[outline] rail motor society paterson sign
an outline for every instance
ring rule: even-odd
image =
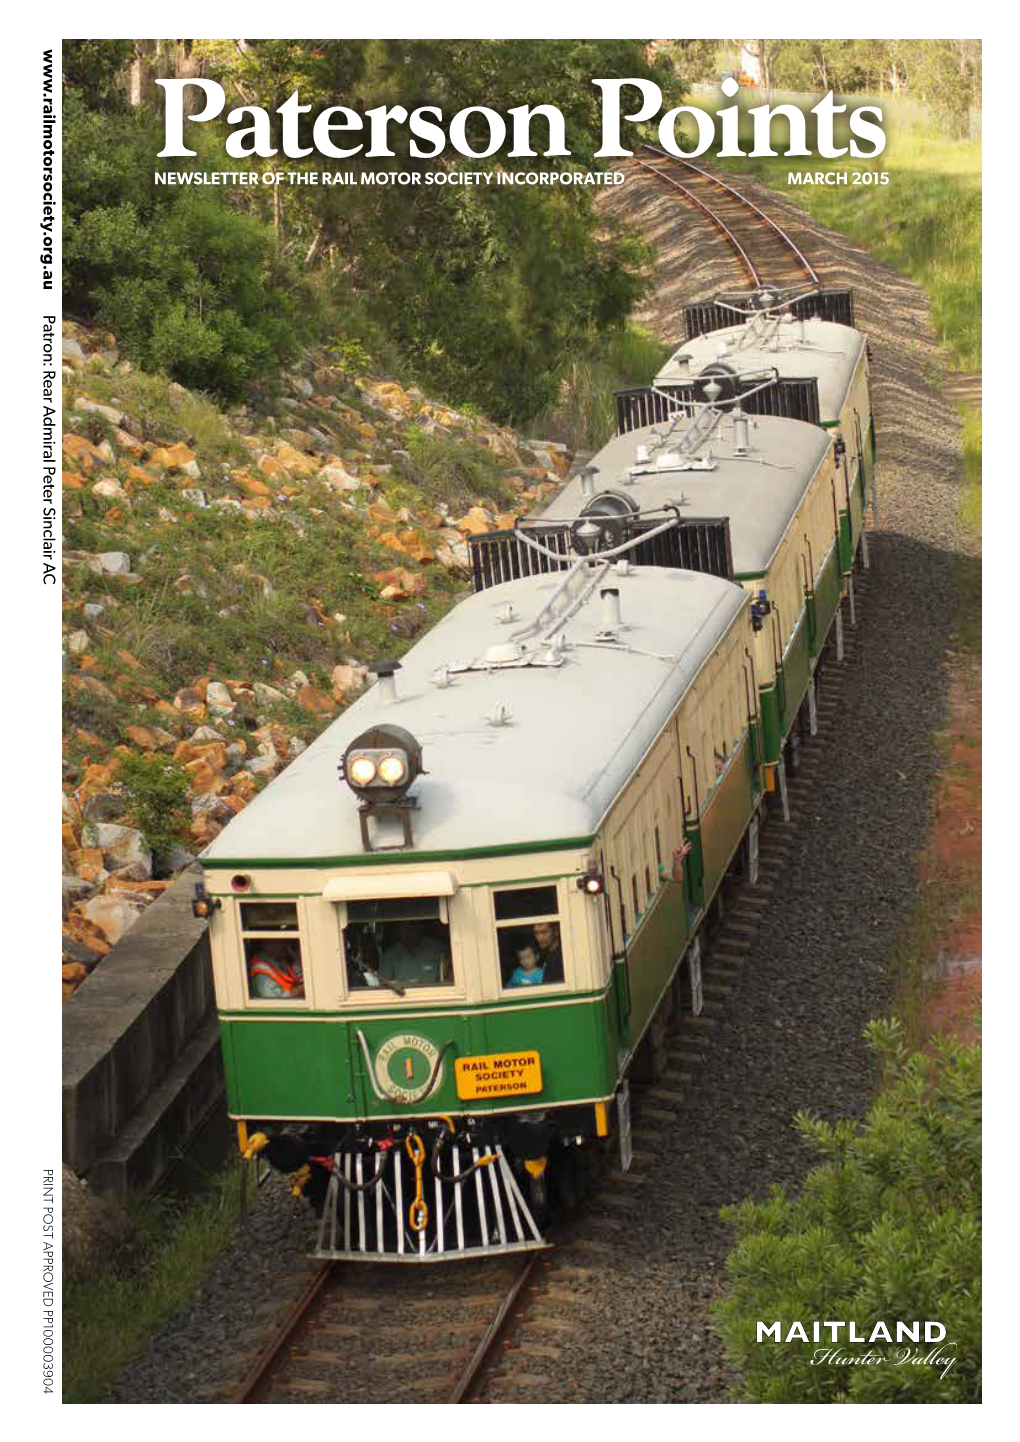
[[[475,1100],[541,1092],[542,1086],[540,1058],[537,1051],[500,1053],[460,1058],[456,1060],[455,1069],[458,1098],[462,1100]]]

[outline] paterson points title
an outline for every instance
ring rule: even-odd
[[[481,160],[502,150],[510,136],[509,158],[571,156],[566,146],[564,117],[553,105],[517,106],[503,114],[484,105],[461,109],[446,123],[440,107],[378,106],[362,114],[340,104],[319,111],[312,124],[312,146],[302,145],[299,133],[302,118],[311,115],[312,106],[301,104],[297,90],[277,108],[283,155],[296,160],[314,154],[345,160],[361,154],[370,159],[395,156],[390,146],[391,127],[410,130],[410,156],[422,159],[435,159],[451,147],[462,156]],[[829,91],[810,110],[816,118],[815,152],[807,147],[807,119],[802,110],[792,105],[760,106],[747,110],[753,124],[753,149],[742,149],[738,133],[740,111],[736,105],[720,108],[714,115],[687,104],[667,111],[658,121],[658,139],[663,149],[676,156],[699,156],[714,146],[718,157],[803,156],[871,158],[881,154],[886,144],[880,107],[865,105],[849,112],[850,145],[838,147],[834,138],[835,118],[848,111]],[[595,158],[630,157],[621,140],[621,123],[650,122],[661,115],[663,99],[660,87],[647,79],[592,79],[601,94],[601,146]],[[186,157],[198,154],[186,145],[185,127],[220,119],[227,103],[224,88],[216,81],[201,79],[157,79],[166,94],[165,141],[160,157]],[[235,128],[226,139],[226,154],[238,159],[278,156],[268,110],[244,104],[227,112],[226,122]],[[677,125],[687,116],[695,123],[698,139],[695,148],[678,146]],[[772,124],[780,116],[789,126],[789,144],[781,150],[772,149]],[[187,91],[201,90],[205,102],[198,112],[186,115],[185,99]],[[727,99],[737,93],[737,82],[729,77],[720,86]],[[533,149],[533,139],[547,141],[545,149]]]

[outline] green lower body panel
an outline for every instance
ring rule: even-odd
[[[630,996],[629,1034],[633,1039],[639,1036],[656,1008],[660,996],[685,950],[689,939],[688,906],[684,886],[668,879],[663,885],[640,924],[627,948],[627,968]]]
[[[778,670],[776,680],[760,690],[760,706],[762,722],[763,763],[770,766],[779,762],[783,745],[805,695],[811,674],[811,652],[807,609],[804,611]]]
[[[839,548],[834,545],[818,578],[810,604],[809,625],[811,663],[816,661],[826,642],[838,607],[842,598],[843,578]]]
[[[743,837],[753,813],[757,791],[751,750],[745,737],[743,745],[732,757],[725,773],[718,782],[702,814],[700,827],[704,870],[704,905],[713,897],[724,875],[735,850]]]
[[[337,1119],[489,1112],[526,1106],[559,1105],[613,1094],[617,1077],[616,1019],[610,993],[572,1003],[566,995],[558,1006],[550,995],[539,1005],[518,1004],[432,1015],[415,1008],[405,1019],[398,1010],[381,1019],[377,1013],[361,1018],[325,1016],[259,1018],[220,1017],[229,1109],[233,1116],[268,1119]],[[541,1092],[466,1102],[458,1098],[454,1064],[459,1056],[504,1055],[537,1050],[541,1067]],[[439,1081],[422,1103],[410,1100],[427,1082],[438,1055],[445,1048]],[[386,1093],[402,1091],[406,1105]]]

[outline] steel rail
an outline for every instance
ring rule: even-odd
[[[751,259],[736,236],[721,218],[692,191],[675,178],[658,169],[654,165],[633,155],[632,162],[657,177],[666,184],[681,192],[692,205],[703,213],[706,217],[721,233],[735,251],[753,287],[758,288],[762,283],[762,279]]]
[[[322,1290],[327,1280],[334,1270],[336,1263],[326,1262],[317,1270],[288,1311],[271,1341],[262,1349],[249,1372],[229,1400],[235,1404],[259,1402],[267,1382],[283,1350],[291,1340]]]
[[[690,171],[708,181],[726,193],[767,224],[790,251],[813,283],[820,283],[819,277],[804,254],[780,226],[756,204],[722,179],[685,158],[673,156],[653,145],[645,143],[642,148],[663,159],[683,166]],[[657,172],[665,179],[673,179],[662,172]]]
[[[292,1342],[320,1295],[328,1279],[336,1270],[335,1262],[326,1262],[317,1270],[286,1313],[269,1342],[262,1348],[247,1374],[228,1399],[232,1404],[252,1404],[262,1402],[287,1346]],[[485,1367],[501,1337],[511,1313],[530,1277],[540,1253],[528,1253],[524,1264],[516,1274],[471,1356],[446,1399],[447,1404],[463,1403],[471,1400],[484,1373]]]
[[[448,1400],[449,1405],[471,1401],[486,1364],[498,1342],[512,1309],[528,1281],[535,1266],[539,1253],[533,1252],[527,1255],[526,1262],[509,1288],[506,1295],[452,1391]]]

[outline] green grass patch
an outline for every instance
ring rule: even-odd
[[[484,447],[467,445],[461,440],[426,433],[418,428],[411,428],[406,437],[406,447],[412,459],[417,480],[409,500],[412,505],[423,498],[432,506],[446,501],[455,512],[458,507],[465,509],[480,501],[504,508],[511,503],[512,496],[504,481],[502,469],[497,461]]]
[[[982,412],[966,405],[962,410],[964,421],[963,444],[965,489],[961,506],[961,519],[966,530],[976,536],[981,534],[982,508]]]
[[[244,466],[251,460],[247,449],[229,427],[214,403],[203,395],[173,384],[166,376],[134,370],[128,375],[88,373],[87,390],[90,397],[117,408],[138,420],[145,437],[170,443],[183,442],[194,450],[203,473],[226,466]]]
[[[133,1206],[129,1214],[126,1240],[96,1273],[65,1285],[63,1297],[63,1401],[73,1403],[92,1403],[106,1401],[111,1384],[150,1339],[167,1321],[184,1307],[216,1265],[238,1222],[239,1160],[233,1160],[220,1172],[206,1192],[191,1202],[173,1203],[155,1197]]]

